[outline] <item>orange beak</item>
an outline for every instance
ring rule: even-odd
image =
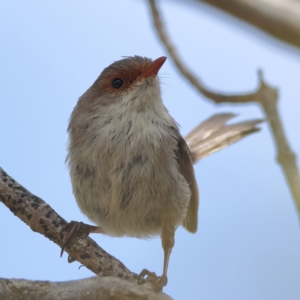
[[[147,65],[142,73],[137,77],[137,81],[143,79],[143,78],[147,78],[152,76],[156,76],[158,72],[166,60],[168,58],[164,56],[161,57],[155,60]]]

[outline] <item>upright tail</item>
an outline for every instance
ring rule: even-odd
[[[200,124],[188,134],[185,138],[187,144],[191,152],[191,156],[194,164],[199,160],[211,154],[224,148],[250,134],[256,132],[260,130],[260,128],[256,126],[264,121],[260,119],[245,121],[233,124],[227,125],[226,124],[227,121],[236,116],[235,114],[229,113],[223,113],[214,115]]]

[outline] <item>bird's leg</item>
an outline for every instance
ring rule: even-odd
[[[100,227],[89,225],[82,222],[71,221],[62,229],[60,235],[63,236],[63,245],[61,251],[61,257],[63,254],[64,250],[70,243],[72,241],[77,237],[80,236],[87,236],[91,233],[102,233],[102,231]],[[68,259],[69,263],[70,262],[74,261],[70,256]]]
[[[175,242],[174,236],[175,234],[175,227],[169,228],[171,227],[167,227],[162,229],[161,240],[162,238],[162,245],[164,252],[164,259],[163,272],[162,276],[158,276],[153,272],[148,271],[150,270],[144,269],[143,269],[139,276],[139,284],[141,278],[147,276],[153,283],[153,287],[154,291],[158,292],[162,291],[163,287],[167,285],[168,280],[167,278],[167,274],[170,256],[173,247]]]

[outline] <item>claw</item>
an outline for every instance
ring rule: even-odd
[[[79,226],[80,228],[80,223],[73,221],[72,221],[66,225],[61,231],[60,235],[61,237],[66,230],[67,234],[64,238],[64,243],[63,243],[60,255],[62,257],[64,250],[69,243],[75,238],[78,232]]]
[[[155,272],[150,272],[149,270],[145,269],[143,269],[140,273],[138,279],[138,283],[141,284],[142,284],[141,278],[146,279],[143,277],[147,276],[152,278],[156,278],[158,277]]]
[[[83,235],[87,236],[92,232],[101,232],[99,227],[86,224],[82,222],[70,221],[61,231],[60,236],[63,236],[64,232],[67,232],[66,237],[65,235],[64,240],[61,251],[60,256],[62,256],[65,249],[70,243],[72,241],[78,236]],[[74,260],[73,258],[69,256],[68,261],[69,262],[73,262]]]
[[[148,280],[152,283],[152,287],[155,292],[161,292],[163,288],[163,287],[167,285],[168,280],[166,275],[158,276],[157,276],[155,272],[150,272],[149,270],[145,269],[143,269],[139,275],[138,279],[138,283],[140,284],[142,283],[141,278],[145,278],[143,277],[147,276],[147,278],[146,280]]]

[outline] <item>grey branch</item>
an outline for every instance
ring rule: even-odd
[[[169,38],[167,34],[158,9],[155,0],[148,0],[149,2],[155,28],[161,40],[179,71],[202,95],[216,103],[246,103],[250,102],[259,103],[262,107],[269,122],[274,139],[276,144],[278,161],[282,167],[293,196],[298,215],[300,215],[300,178],[295,155],[289,145],[284,132],[277,107],[278,97],[278,93],[276,89],[272,88],[265,83],[262,77],[262,71],[259,72],[260,86],[256,91],[239,95],[226,95],[214,92],[204,86],[193,72],[187,68],[180,58],[175,48]],[[250,1],[223,1],[226,2],[251,2]],[[299,1],[295,1],[294,5],[299,5]],[[206,1],[209,2],[222,2],[220,1]],[[298,20],[300,23],[300,18]]]
[[[34,231],[43,235],[62,248],[64,236],[61,236],[61,230],[68,223],[60,216],[46,203],[40,198],[34,195],[27,190],[6,173],[1,167],[0,170],[0,201],[10,209],[12,213],[23,221]],[[72,258],[78,261],[94,273],[101,276],[113,276],[125,279],[132,282],[137,282],[138,275],[129,271],[124,264],[106,252],[101,248],[89,237],[76,238],[65,250]]]
[[[179,56],[175,47],[172,43],[167,33],[158,9],[155,0],[148,0],[150,5],[151,11],[153,18],[154,25],[158,34],[160,39],[168,52],[171,58],[181,74],[203,95],[209,99],[213,100],[216,103],[228,102],[235,103],[244,103],[253,101],[253,98],[256,96],[257,92],[244,94],[245,95],[224,95],[220,93],[214,92],[204,86],[204,85],[196,75],[184,64],[182,60]]]
[[[300,0],[275,0],[271,1],[253,0],[195,0],[198,2],[206,3],[231,15],[247,23],[280,40],[296,47],[300,48]]]
[[[261,95],[253,100],[261,105],[268,119],[272,134],[276,145],[277,151],[277,159],[282,167],[294,199],[295,205],[299,216],[300,214],[300,177],[299,172],[297,166],[296,155],[291,149],[287,140],[282,124],[278,110],[277,105],[278,99],[278,95],[277,90],[270,87],[264,82],[262,73],[260,70],[259,74],[260,82],[260,89],[264,92],[260,94]]]
[[[0,278],[0,299],[13,300],[19,299],[26,300],[51,300],[55,299],[66,300],[115,300],[119,299],[130,300],[135,300],[139,299],[150,300],[171,300],[170,297],[162,293],[157,294],[151,290],[147,289],[142,286],[114,277],[95,277],[86,279],[74,281],[62,282],[34,281],[14,279],[6,279]]]

